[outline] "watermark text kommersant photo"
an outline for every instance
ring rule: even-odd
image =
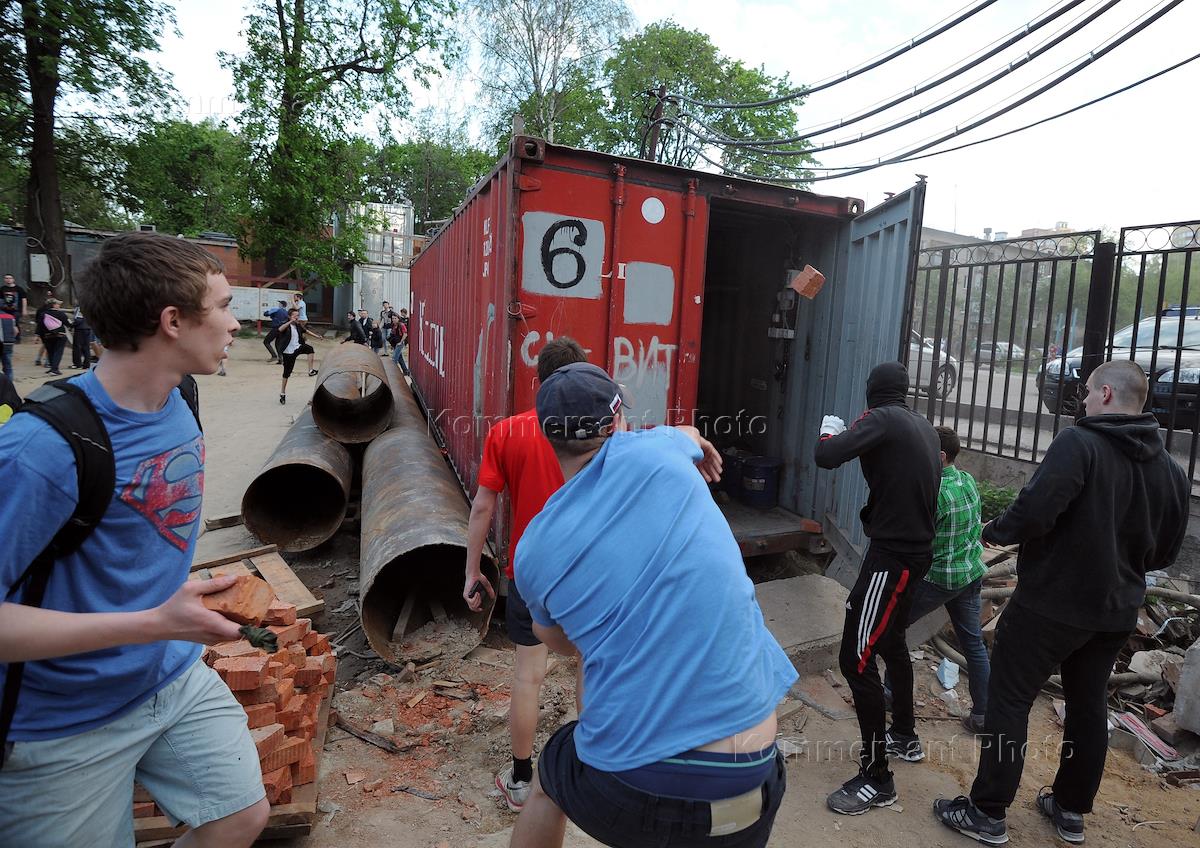
[[[688,425],[697,427],[708,437],[724,440],[750,436],[763,436],[767,433],[768,417],[743,410],[731,414],[719,415],[708,415],[689,410],[669,409],[664,420],[673,425]],[[506,419],[509,415],[454,415],[448,410],[441,410],[429,421],[443,434],[465,435],[486,433],[492,426]],[[660,415],[626,408],[624,416],[629,428],[634,430],[663,424]]]
[[[922,739],[927,761],[945,765],[962,765],[974,768],[978,761],[978,751],[999,744],[1003,759],[1014,760],[1019,754],[1025,762],[1042,760],[1057,763],[1065,756],[1069,758],[1072,752],[1059,735],[1047,735],[1042,740],[1016,741],[1005,744],[1000,737],[976,736],[964,733],[958,733],[947,739]],[[818,763],[859,763],[863,745],[860,740],[824,739],[805,734],[781,734],[780,741],[785,742],[789,757],[796,757],[804,761]]]

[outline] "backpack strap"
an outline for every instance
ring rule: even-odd
[[[199,412],[199,391],[197,382],[191,374],[185,374],[177,387],[183,399],[187,404],[199,428],[202,434],[203,430]]]
[[[62,436],[73,451],[78,484],[78,499],[74,512],[10,590],[9,598],[23,585],[27,588],[21,600],[24,605],[40,608],[55,561],[76,551],[100,522],[110,503],[116,480],[115,463],[108,433],[98,414],[83,391],[66,378],[48,383],[37,389],[26,398],[19,414],[29,413],[44,420]],[[7,737],[14,716],[25,663],[7,664],[3,694],[0,704],[0,768],[5,758]]]

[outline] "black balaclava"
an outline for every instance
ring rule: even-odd
[[[866,396],[868,407],[873,408],[890,404],[905,403],[909,385],[908,370],[899,362],[885,362],[874,367],[868,375],[866,386]]]

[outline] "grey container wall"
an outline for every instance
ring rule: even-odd
[[[780,486],[780,504],[786,509],[836,524],[847,540],[860,549],[866,544],[858,512],[867,500],[867,488],[856,460],[833,471],[818,469],[812,455],[823,415],[836,413],[850,423],[865,409],[866,376],[877,363],[898,360],[903,319],[908,303],[916,235],[920,232],[926,184],[920,183],[851,221],[848,234],[844,229],[835,242],[825,241],[824,253],[818,253],[827,277],[826,289],[813,302],[804,302],[793,347],[782,453],[785,463]]]

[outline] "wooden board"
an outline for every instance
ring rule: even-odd
[[[293,799],[291,803],[272,806],[266,827],[259,837],[260,841],[309,835],[317,816],[318,787],[322,754],[327,731],[334,687],[331,685],[319,711],[315,735],[312,744],[318,778],[312,782],[293,789]],[[157,848],[171,845],[187,831],[187,826],[173,827],[167,817],[151,817],[134,820],[135,840],[139,848]]]
[[[820,534],[822,528],[817,523],[778,507],[767,510],[756,509],[732,501],[718,504],[737,541],[743,558],[787,551],[805,547],[814,534]]]
[[[302,617],[309,617],[324,610],[325,604],[323,599],[317,599],[292,570],[277,552],[260,556],[256,556],[250,559],[251,566],[265,580],[270,584],[280,599],[297,607],[297,616]]]
[[[198,556],[194,559],[190,569],[192,571],[226,564],[277,552],[277,546],[273,545],[264,545],[246,549],[242,549],[235,552],[218,554],[206,559],[202,559]]]
[[[242,524],[242,517],[240,513],[231,514],[205,519],[204,524],[206,531],[212,531]]]

